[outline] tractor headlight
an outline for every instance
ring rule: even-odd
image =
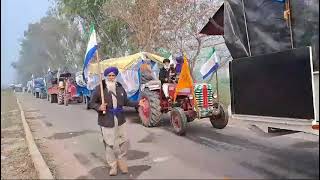
[[[217,98],[217,94],[215,92],[213,95],[213,98],[217,99],[215,98]]]

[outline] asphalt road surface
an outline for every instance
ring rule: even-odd
[[[253,125],[238,121],[230,121],[227,127],[221,130],[213,129],[208,119],[196,120],[189,124],[186,136],[182,137],[176,135],[172,132],[167,115],[164,115],[161,127],[151,128],[146,128],[141,125],[137,113],[131,108],[126,109],[128,123],[127,128],[131,145],[128,156],[129,174],[112,177],[108,177],[108,168],[105,163],[104,150],[100,130],[97,124],[97,113],[93,110],[86,110],[84,104],[72,104],[68,106],[52,104],[45,99],[37,99],[31,95],[21,93],[17,95],[25,111],[27,119],[42,153],[47,161],[56,178],[94,178],[101,179],[128,178],[137,179],[144,178],[148,179],[153,178],[162,179],[171,178],[190,178],[197,179],[204,178],[208,179],[221,178],[227,179],[238,178],[246,179],[251,178],[263,178],[267,179],[282,178],[306,178],[319,179],[319,136],[302,133],[289,134],[285,133],[271,134],[265,133]]]

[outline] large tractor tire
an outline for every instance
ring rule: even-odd
[[[49,95],[48,96],[50,104],[51,103],[57,103],[57,95],[55,94],[51,94]]]
[[[63,91],[59,91],[58,94],[58,98],[57,98],[59,106],[60,104],[61,106],[64,102],[64,92]]]
[[[146,101],[145,100],[145,105],[144,107],[140,106],[139,109],[139,116],[141,120],[143,125],[147,127],[154,127],[158,125],[161,119],[161,111],[159,91],[152,91],[146,88],[145,90],[141,92],[141,100],[143,97]]]
[[[187,126],[188,123],[187,118],[183,109],[179,107],[174,107],[171,112],[171,115],[170,120],[173,127],[174,131],[177,135],[182,136],[186,134],[186,130]]]
[[[226,127],[227,126],[229,117],[228,118],[228,113],[226,112],[221,104],[219,104],[219,113],[216,115],[214,115],[210,117],[210,121],[213,127],[218,129],[222,129]]]

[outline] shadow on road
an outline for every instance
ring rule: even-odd
[[[129,174],[122,174],[119,171],[117,176],[109,176],[108,173],[110,168],[108,167],[102,166],[94,168],[89,171],[89,174],[95,179],[136,179],[141,173],[150,169],[151,167],[152,166],[143,165],[139,165],[135,166],[130,166],[129,169]],[[81,176],[75,179],[93,179],[87,176]]]

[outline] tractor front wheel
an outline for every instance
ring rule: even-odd
[[[69,100],[70,99],[66,96],[70,96],[66,94],[64,97],[64,105],[67,106],[68,106]]]
[[[225,128],[228,123],[228,118],[229,120],[228,114],[224,109],[222,105],[220,103],[219,106],[219,113],[216,115],[214,115],[210,117],[210,121],[211,123],[214,128],[221,129]]]
[[[148,89],[143,89],[145,90],[141,92],[141,99],[144,98],[145,100],[144,105],[139,107],[138,112],[139,110],[139,116],[141,120],[143,125],[147,127],[154,127],[158,125],[161,119],[161,113],[160,109],[161,109],[160,103],[160,99],[159,92],[157,91],[152,91]]]
[[[90,100],[90,97],[89,96],[85,96],[86,102],[86,107],[88,111],[90,108],[89,104]]]
[[[179,107],[174,107],[171,112],[171,116],[170,120],[176,134],[181,136],[184,135],[185,135],[187,126],[187,117],[183,109]]]

